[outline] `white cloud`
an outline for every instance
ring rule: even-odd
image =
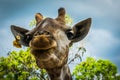
[[[105,44],[105,47],[108,47],[112,45],[113,44],[119,43],[119,41],[120,40],[116,39],[117,38],[113,36],[112,33],[111,33],[108,31],[104,29],[92,29],[90,33],[89,34],[91,42],[97,44],[95,43],[99,43],[99,46],[103,46],[101,45]]]
[[[94,56],[98,57],[102,57],[108,55],[108,58],[110,54],[108,54],[109,50],[110,52],[112,48],[114,51],[114,47],[115,49],[117,45],[120,45],[120,42],[118,38],[117,38],[108,31],[103,29],[92,29],[89,34],[87,38],[86,46],[88,53],[93,55],[94,53]]]
[[[71,10],[71,12],[75,15],[84,15],[82,16],[87,15],[88,15],[96,17],[101,17],[101,16],[105,17],[103,16],[116,17],[114,16],[118,17],[119,15],[119,10],[120,4],[119,6],[120,1],[118,0],[115,1],[111,0],[86,0],[84,1],[76,1],[72,2],[72,1],[67,5],[65,6],[69,9],[67,10]]]

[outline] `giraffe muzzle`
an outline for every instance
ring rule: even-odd
[[[57,43],[56,42],[53,38],[53,37],[49,32],[45,31],[40,31],[42,32],[37,32],[37,34],[35,34],[35,35],[31,41],[30,43],[30,47],[35,49],[42,50],[47,50],[48,49],[57,47]]]

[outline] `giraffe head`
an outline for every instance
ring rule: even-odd
[[[25,46],[30,47],[31,53],[35,56],[37,64],[40,68],[51,69],[57,67],[61,67],[67,63],[69,48],[72,44],[81,40],[88,34],[90,28],[91,22],[91,18],[89,18],[80,22],[79,22],[72,27],[65,25],[65,10],[64,8],[60,8],[58,11],[58,17],[56,19],[48,18],[43,19],[43,18],[42,14],[38,13],[35,15],[36,23],[36,27],[34,29],[30,30],[25,29],[14,25],[11,26],[11,30],[16,39],[16,41],[20,44]],[[16,37],[19,36],[19,39]]]

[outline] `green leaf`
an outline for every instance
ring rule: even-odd
[[[117,73],[117,67],[112,63],[108,60],[103,60],[101,59],[97,60],[91,57],[89,57],[86,59],[87,60],[82,62],[78,65],[76,65],[74,70],[73,71],[72,75],[75,76],[76,79],[79,80],[93,80],[95,77],[96,75],[97,79],[98,80],[99,80],[103,78],[106,80],[115,80],[115,77],[112,76],[115,76]],[[101,76],[103,77],[100,77]]]

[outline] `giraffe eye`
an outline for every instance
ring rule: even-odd
[[[27,35],[25,39],[27,40],[25,41],[30,41],[32,39],[32,35]]]
[[[73,38],[74,35],[72,29],[68,30],[67,29],[66,34],[69,40]]]

